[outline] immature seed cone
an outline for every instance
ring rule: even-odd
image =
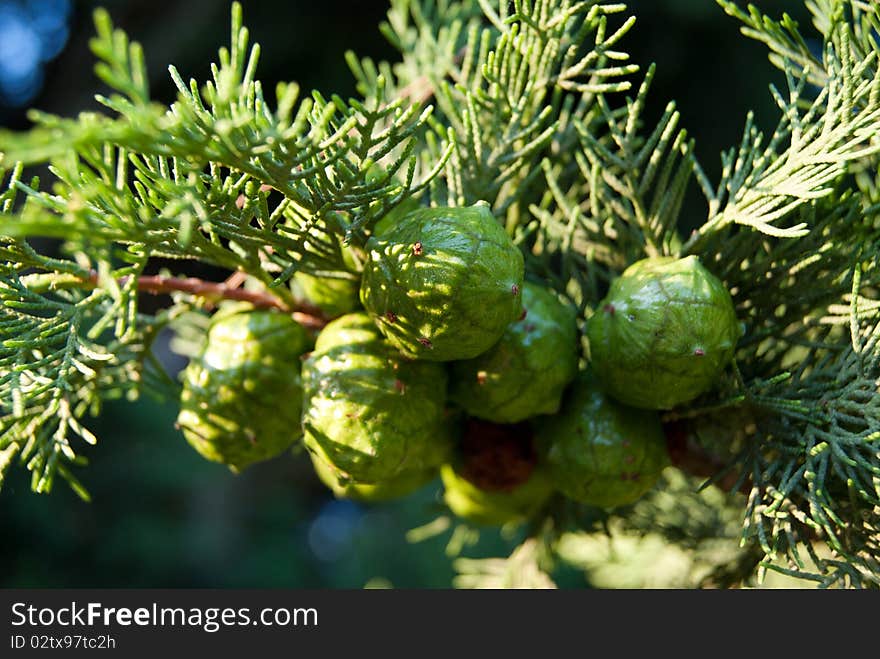
[[[476,419],[468,419],[455,461],[441,467],[441,477],[444,487],[444,500],[455,515],[474,524],[493,526],[523,522],[536,512],[553,493],[553,487],[544,470],[539,467],[531,429],[527,424],[507,425],[494,424]]]
[[[182,373],[183,385],[177,422],[188,442],[206,459],[225,464],[237,472],[253,463],[277,456],[291,446],[302,434],[300,419],[302,397],[300,355],[308,349],[310,342],[307,331],[288,315],[279,312],[247,310],[216,315],[209,329],[205,346],[200,356],[192,360]]]
[[[645,259],[632,265],[613,283],[607,296],[599,305],[587,325],[591,364],[606,391],[618,400],[631,406],[649,409],[669,409],[692,400],[713,387],[732,357],[741,332],[731,297],[724,285],[693,256],[680,259],[665,257]]]
[[[655,485],[662,471],[669,463],[665,438],[659,417],[655,412],[627,407],[606,395],[590,371],[580,373],[567,394],[560,413],[535,422],[537,443],[553,483],[563,495],[578,502],[599,507],[609,508],[630,504],[639,499]]]
[[[540,285],[526,282],[523,289],[523,313],[519,319],[509,325],[499,341],[487,351],[473,359],[454,362],[451,367],[450,399],[472,416],[500,423],[516,423],[537,415],[554,413],[558,410],[565,387],[576,376],[578,361],[578,340],[575,309],[561,302],[554,292]]]
[[[337,317],[356,310],[360,306],[359,297],[360,282],[359,278],[350,278],[322,276],[317,276],[302,272],[298,272],[294,275],[291,288],[295,294],[320,309],[328,317]]]
[[[345,245],[331,233],[326,239],[331,240],[338,248],[346,269],[344,272],[333,273],[336,276],[321,276],[299,271],[295,273],[291,279],[291,289],[295,296],[319,308],[328,318],[334,318],[356,310],[360,307],[359,293],[360,285],[359,265],[352,247]],[[320,223],[317,232],[324,232],[326,225]]]
[[[472,358],[485,351],[500,339],[508,324],[520,316],[524,269],[523,256],[483,201],[465,208],[420,208],[393,222],[381,222],[367,244],[368,258],[364,268],[360,296],[364,308],[371,313],[382,333],[406,356],[428,361],[446,361]]]
[[[315,472],[322,483],[330,489],[336,498],[348,499],[365,503],[374,503],[385,502],[405,497],[420,489],[436,477],[437,473],[437,468],[404,472],[390,479],[371,484],[356,482],[347,475],[335,468],[320,456],[309,452]]]
[[[375,484],[395,478],[404,473],[427,470],[447,460],[453,441],[453,424],[445,409],[447,376],[441,364],[408,360],[386,342],[369,316],[364,313],[351,313],[330,322],[319,334],[314,351],[303,364],[304,407],[303,412],[304,440],[309,450],[358,483]]]

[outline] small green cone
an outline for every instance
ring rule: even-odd
[[[362,303],[389,342],[410,358],[432,361],[447,361],[473,358],[487,350],[500,339],[507,326],[521,315],[524,262],[522,254],[493,215],[485,201],[463,208],[420,208],[391,223],[382,222],[366,245],[368,256],[364,269],[360,294]]]
[[[330,322],[318,336],[314,351],[303,364],[304,407],[303,424],[307,448],[358,483],[377,484],[408,472],[423,471],[437,466],[446,460],[453,443],[454,424],[446,409],[446,371],[440,364],[407,360],[384,340],[371,318],[366,313],[351,313]]]
[[[218,313],[212,321],[202,353],[190,362],[182,373],[183,385],[177,422],[188,442],[206,459],[225,464],[236,473],[253,463],[276,457],[303,435],[300,420],[302,397],[300,356],[309,348],[310,340],[306,330],[288,315],[273,311],[239,311]]]
[[[332,491],[335,497],[366,503],[380,503],[402,498],[420,489],[436,477],[437,473],[436,468],[408,472],[404,472],[388,480],[372,484],[360,483],[352,480],[345,474],[335,468],[318,455],[309,452],[315,472],[322,483]]]
[[[323,241],[331,241],[340,254],[345,270],[326,275],[318,275],[298,270],[291,279],[290,286],[295,298],[319,308],[326,317],[334,318],[356,310],[360,307],[359,295],[360,283],[359,260],[353,247],[343,244],[338,236],[326,231],[326,224],[320,223],[315,229],[316,233],[323,236]]]
[[[578,372],[578,339],[575,310],[562,302],[552,290],[526,281],[523,290],[523,315],[509,326],[498,343],[482,354],[470,360],[453,362],[451,366],[450,398],[469,415],[498,423],[516,423],[537,415],[555,413],[559,408],[564,390]]]
[[[669,463],[665,436],[657,413],[625,406],[606,395],[590,371],[581,373],[572,385],[558,414],[542,418],[534,423],[538,446],[551,479],[559,491],[568,498],[586,504],[604,508],[611,508],[634,503],[655,485],[662,471]]]
[[[715,386],[722,372],[731,361],[741,332],[731,297],[724,285],[693,256],[680,259],[661,257],[642,260],[632,265],[613,282],[607,296],[599,305],[587,325],[592,368],[607,392],[618,400],[634,407],[663,410],[688,402]]]
[[[444,501],[456,516],[475,525],[494,526],[524,522],[541,508],[553,493],[553,486],[544,470],[537,465],[537,454],[534,448],[531,430],[527,424],[507,425],[494,424],[476,419],[468,419],[455,461],[442,466],[440,473],[444,488]]]
[[[356,310],[360,306],[359,295],[360,281],[359,277],[348,278],[310,275],[304,272],[296,272],[293,277],[292,289],[295,296],[317,307],[329,318],[334,318]]]

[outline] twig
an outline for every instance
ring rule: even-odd
[[[310,329],[319,329],[325,326],[329,320],[318,307],[300,302],[294,309],[278,297],[264,290],[248,290],[240,287],[240,278],[233,275],[225,282],[217,283],[191,277],[182,278],[159,275],[145,275],[137,278],[137,287],[140,292],[156,295],[170,294],[176,292],[186,293],[204,299],[211,305],[223,300],[230,300],[247,302],[260,309],[277,309],[291,314],[298,323]],[[86,277],[39,274],[28,275],[22,279],[26,286],[35,292],[71,288],[96,287],[99,282],[99,274],[92,269]],[[118,279],[119,286],[125,286],[131,277],[125,276]]]
[[[155,275],[138,277],[137,287],[139,291],[156,295],[167,294],[174,292],[184,292],[202,298],[212,303],[221,300],[231,300],[248,302],[256,308],[267,309],[274,308],[290,313],[297,322],[309,328],[316,329],[323,327],[328,322],[319,309],[310,305],[302,304],[296,309],[291,309],[279,298],[263,290],[251,290],[240,288],[233,279],[232,284],[211,282],[196,278],[180,278]],[[97,273],[92,272],[90,276],[91,281],[97,285]],[[124,277],[119,280],[121,285],[125,284],[128,278]]]

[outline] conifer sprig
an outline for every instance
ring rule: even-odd
[[[749,115],[740,147],[723,155],[723,178],[714,189],[700,170],[699,180],[709,201],[709,220],[689,240],[683,251],[698,253],[705,234],[735,223],[750,227],[768,235],[783,238],[804,236],[810,229],[806,224],[783,225],[795,208],[834,192],[834,184],[846,173],[851,164],[874,156],[880,148],[877,131],[880,120],[880,76],[870,74],[876,63],[877,53],[868,54],[863,61],[853,61],[848,47],[839,52],[830,42],[826,51],[829,73],[829,80],[806,110],[802,109],[804,80],[788,75],[789,91],[787,97],[772,89],[782,115],[780,123],[772,137],[766,142]],[[841,41],[845,47],[850,41],[845,27],[840,27]]]
[[[567,533],[632,532],[650,518],[658,534],[695,552],[708,534],[731,538],[730,507],[739,513],[742,552],[700,582],[729,585],[749,578],[757,567],[802,576],[822,586],[879,586],[880,439],[880,220],[880,79],[877,8],[860,0],[809,0],[820,48],[788,17],[776,20],[726,0],[718,3],[771,51],[771,61],[786,74],[786,91],[771,90],[781,113],[778,127],[766,136],[749,115],[740,144],[722,155],[722,178],[713,183],[696,158],[697,149],[672,102],[655,121],[644,116],[655,68],[651,65],[631,96],[634,65],[622,46],[635,21],[622,3],[563,0],[392,0],[383,31],[402,56],[396,65],[347,55],[358,85],[358,99],[304,95],[290,82],[267,94],[255,76],[260,49],[250,45],[239,4],[233,4],[231,45],[221,50],[209,81],[199,83],[170,68],[179,96],[169,107],[151,100],[142,51],[100,11],[95,14],[97,73],[112,91],[100,100],[106,111],[65,118],[32,112],[35,128],[23,134],[0,132],[0,283],[0,481],[15,462],[31,469],[35,491],[47,492],[58,474],[83,491],[70,468],[81,463],[82,444],[95,442],[87,421],[108,398],[176,388],[150,350],[159,331],[195,310],[204,310],[236,286],[147,273],[157,258],[212,264],[250,282],[249,294],[291,312],[297,304],[286,282],[297,270],[350,278],[342,245],[362,246],[377,221],[406,200],[461,206],[485,200],[525,255],[529,277],[546,281],[573,300],[587,318],[617,274],[643,256],[694,254],[730,288],[744,331],[733,367],[717,390],[665,417],[685,424],[718,471],[709,480],[730,485],[727,501],[678,481],[677,508],[659,491],[631,510],[602,512],[550,505],[507,560],[459,561],[459,585],[549,586],[552,557]],[[708,211],[694,234],[680,238],[681,210],[689,188],[704,193]],[[141,312],[141,292],[174,292],[170,306],[152,316]],[[22,180],[24,165],[49,164],[53,186]],[[471,532],[458,525],[449,546],[457,550]],[[61,241],[61,252],[45,247],[44,237]]]
[[[569,292],[586,312],[603,297],[607,283],[627,265],[648,254],[696,254],[731,288],[745,331],[730,380],[714,394],[667,416],[693,419],[698,436],[711,425],[709,450],[728,463],[711,481],[733,474],[731,490],[749,490],[742,532],[745,571],[760,566],[813,580],[820,586],[877,586],[878,452],[876,306],[879,242],[876,176],[880,126],[875,7],[857,2],[810,3],[823,43],[819,67],[792,20],[772,21],[752,7],[747,15],[731,3],[723,3],[728,12],[750,22],[750,35],[767,42],[775,54],[772,59],[787,73],[788,94],[770,88],[781,112],[780,126],[766,140],[749,116],[740,146],[723,155],[722,181],[712,184],[699,164],[671,103],[656,125],[639,120],[652,71],[636,96],[623,105],[600,93],[593,111],[574,122],[580,139],[573,172],[562,157],[543,160],[546,193],[529,208],[541,228],[535,231],[534,252],[553,257],[548,279]],[[709,201],[706,222],[683,242],[677,238],[681,200],[692,177]],[[538,257],[531,264],[538,272],[545,262]],[[830,551],[816,551],[817,539]]]
[[[281,300],[279,306],[293,308],[296,304],[285,282],[296,271],[345,271],[340,248],[341,241],[362,242],[373,223],[406,198],[417,194],[444,165],[445,155],[415,178],[415,135],[431,111],[399,100],[387,103],[381,95],[348,102],[316,94],[300,101],[296,84],[278,85],[276,110],[270,110],[255,74],[260,47],[249,47],[238,3],[232,9],[232,45],[221,52],[207,84],[186,83],[172,66],[171,72],[181,96],[167,109],[150,100],[141,48],[113,27],[106,11],[95,12],[96,36],[90,45],[99,60],[96,71],[115,93],[99,99],[113,114],[83,114],[71,120],[32,111],[35,128],[23,134],[0,134],[0,162],[16,165],[0,201],[0,226],[5,264],[0,294],[5,317],[3,373],[0,395],[3,417],[1,448],[5,456],[0,482],[15,453],[35,473],[34,489],[48,492],[56,472],[73,477],[62,460],[75,461],[72,438],[94,441],[82,417],[98,410],[101,399],[141,389],[143,364],[153,364],[148,340],[165,321],[139,314],[139,283],[151,258],[190,259],[248,275]],[[50,193],[20,180],[22,166],[47,162],[56,180]],[[73,259],[42,256],[27,241],[42,238],[60,239]],[[187,305],[179,296],[171,315]]]

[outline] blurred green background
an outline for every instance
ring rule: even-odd
[[[199,458],[174,428],[175,405],[148,400],[110,404],[92,426],[102,443],[82,450],[91,464],[79,472],[94,501],[84,504],[60,481],[50,496],[31,494],[27,472],[15,468],[0,494],[0,587],[235,587],[360,588],[366,585],[411,588],[449,587],[454,570],[443,552],[448,534],[417,544],[406,543],[405,531],[430,521],[440,511],[437,483],[400,503],[368,507],[333,499],[313,475],[306,455],[287,456],[251,468],[239,476]],[[173,62],[186,77],[206,78],[218,46],[227,44],[229,3],[217,0],[109,0],[100,3],[63,0],[0,0],[0,127],[26,128],[25,108],[33,107],[67,116],[96,106],[91,96],[101,88],[93,76],[87,42],[92,33],[91,10],[98,5],[108,8],[116,23],[144,45],[155,97],[168,101],[174,97],[166,66]],[[658,116],[668,100],[676,100],[685,126],[697,141],[697,152],[710,177],[719,172],[719,152],[737,143],[747,111],[753,109],[760,125],[771,131],[777,117],[766,85],[782,78],[767,62],[765,49],[739,35],[738,25],[710,0],[630,1],[639,21],[623,44],[639,65],[658,63],[649,117]],[[259,77],[270,86],[278,79],[296,80],[305,88],[348,96],[355,91],[342,57],[347,48],[378,59],[395,56],[375,27],[385,14],[385,2],[244,0],[245,22],[263,49]],[[513,544],[497,533],[486,532],[467,556],[507,555]],[[805,25],[808,19],[800,2],[766,0],[757,4],[773,14],[788,11]],[[554,576],[563,588],[590,585],[581,570],[565,570]],[[694,188],[685,210],[698,224],[706,211]],[[181,360],[162,348],[169,365],[178,369]]]

